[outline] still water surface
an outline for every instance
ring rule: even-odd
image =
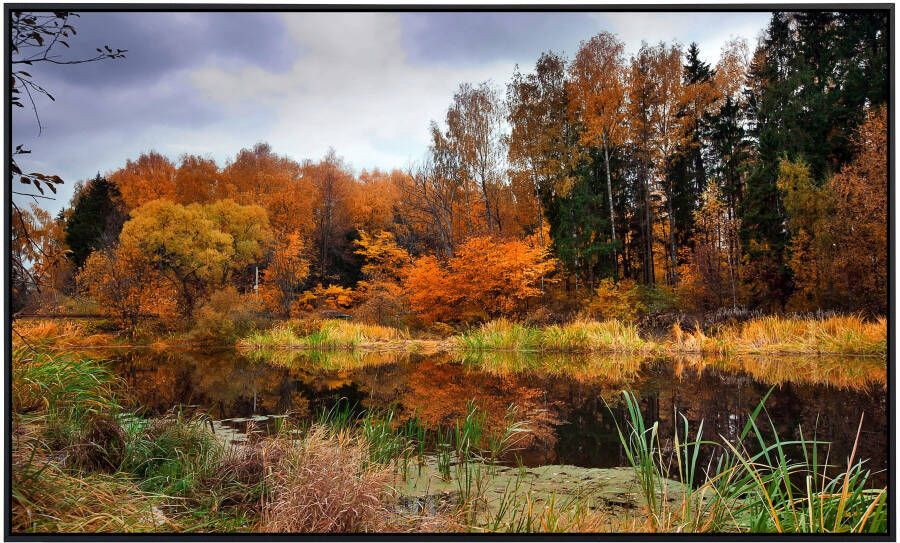
[[[618,442],[616,422],[625,422],[620,390],[629,389],[639,397],[645,421],[660,420],[660,436],[671,437],[683,414],[694,431],[702,419],[705,438],[736,438],[750,413],[770,388],[774,387],[765,409],[782,439],[800,438],[799,426],[807,439],[814,437],[831,443],[830,462],[846,464],[862,416],[863,424],[857,458],[868,458],[873,472],[885,470],[887,441],[885,360],[881,359],[813,357],[795,358],[752,357],[725,359],[691,358],[676,359],[590,356],[548,356],[496,353],[460,361],[448,355],[423,356],[404,353],[260,353],[249,356],[231,350],[155,352],[145,348],[110,354],[115,372],[125,380],[132,407],[148,415],[159,415],[173,408],[191,406],[218,420],[287,413],[298,419],[310,418],[345,398],[364,409],[393,408],[400,420],[416,415],[429,425],[449,425],[465,415],[469,399],[487,414],[488,426],[502,426],[509,404],[517,405],[519,415],[528,420],[533,434],[519,453],[525,465],[568,464],[586,467],[614,467],[628,464]],[[875,476],[875,481],[884,482],[884,472]]]

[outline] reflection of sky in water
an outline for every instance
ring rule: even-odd
[[[630,356],[578,356],[493,353],[455,360],[448,355],[424,357],[407,353],[299,352],[261,353],[247,357],[231,351],[208,353],[137,350],[112,356],[134,404],[149,413],[160,413],[178,405],[194,405],[216,418],[288,413],[303,419],[346,398],[364,408],[394,407],[400,420],[415,414],[429,425],[448,424],[465,415],[467,400],[471,399],[487,414],[489,427],[502,425],[509,405],[515,404],[534,432],[522,457],[528,464],[563,463],[605,468],[626,463],[617,440],[616,421],[624,421],[619,391],[627,388],[637,393],[646,420],[660,420],[660,436],[670,436],[683,414],[695,429],[703,419],[705,437],[736,436],[761,398],[773,388],[765,409],[781,439],[799,438],[798,424],[805,435],[832,442],[831,458],[847,459],[861,415],[865,417],[859,457],[870,458],[873,470],[885,469],[886,425],[885,360],[869,358],[811,357],[762,357],[643,359]]]

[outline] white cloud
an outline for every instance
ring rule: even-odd
[[[752,49],[755,45],[757,36],[766,25],[771,16],[769,12],[693,12],[651,12],[647,13],[618,12],[593,14],[600,28],[616,33],[626,43],[626,53],[630,55],[638,50],[643,39],[652,45],[661,41],[669,42],[678,41],[686,47],[693,40],[700,45],[700,56],[706,62],[713,64],[717,61],[723,45],[732,38],[739,37],[745,38]]]
[[[513,66],[507,63],[488,63],[476,67],[414,66],[409,63],[402,44],[402,30],[399,16],[388,13],[290,13],[282,16],[300,52],[297,61],[284,73],[268,72],[257,67],[234,69],[210,66],[194,71],[191,79],[198,89],[233,115],[258,111],[259,105],[270,109],[277,118],[265,129],[265,138],[276,151],[300,158],[322,156],[331,145],[358,169],[378,167],[385,169],[405,166],[409,161],[419,159],[427,146],[427,124],[430,119],[442,119],[453,93],[461,82],[491,79],[501,83],[511,74]]]

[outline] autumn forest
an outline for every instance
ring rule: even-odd
[[[697,44],[648,40],[633,49],[613,31],[584,36],[574,52],[547,51],[503,80],[460,82],[442,116],[421,127],[430,141],[417,160],[388,169],[358,169],[336,141],[325,156],[301,158],[254,140],[222,162],[202,153],[164,153],[149,149],[74,185],[73,195],[57,214],[41,208],[40,195],[14,199],[10,283],[14,338],[15,415],[23,429],[13,453],[20,473],[36,473],[35,458],[56,458],[50,451],[69,451],[40,478],[18,478],[13,525],[23,531],[201,530],[298,532],[397,531],[711,531],[885,531],[887,494],[882,455],[856,425],[883,423],[887,348],[890,49],[886,10],[773,12],[756,41],[733,37],[717,52]],[[629,507],[602,505],[603,515],[588,512],[582,495],[554,511],[510,491],[500,465],[524,470],[572,462],[592,474],[621,473],[640,488]],[[750,376],[752,403],[728,406],[739,427],[717,428],[722,453],[700,453],[703,402],[680,423],[676,390],[721,375],[724,398],[735,376]],[[809,465],[804,433],[813,418],[777,407],[802,403],[780,388],[786,382],[812,399],[845,404],[844,419],[831,418],[820,434],[834,440],[844,467]],[[161,407],[133,407],[117,386],[145,391],[261,367],[282,385],[257,384],[257,369],[227,403],[215,386],[202,385]],[[594,419],[599,447],[616,447],[617,456],[566,454],[564,428]],[[120,519],[83,509],[79,480],[105,473],[91,485],[98,503],[123,493]],[[465,396],[425,406],[430,420],[408,404],[409,390],[454,389],[471,378]],[[22,171],[14,190],[53,187],[63,180]],[[417,486],[425,473],[450,489],[452,506]],[[96,49],[106,70],[130,61],[126,52]],[[660,418],[674,445],[644,429],[644,416]],[[605,409],[578,404],[588,386],[597,386]],[[721,458],[717,474],[703,474],[688,459],[691,446],[694,464]],[[73,497],[51,500],[39,484],[62,485]],[[179,406],[198,403],[221,412],[183,415]],[[408,486],[399,498],[382,489],[399,476]],[[281,398],[264,413],[257,399],[278,389]],[[677,481],[678,511],[659,493],[672,492],[664,481]],[[238,449],[209,453],[225,432]],[[806,518],[794,493],[823,509]],[[81,355],[81,348],[150,349]],[[301,449],[278,433],[291,431],[305,435]],[[853,461],[861,435],[869,463]],[[77,388],[104,408],[83,408]],[[318,480],[300,474],[304,465],[317,465]],[[763,452],[740,448],[754,434]],[[778,425],[762,419],[767,398]],[[157,372],[150,384],[134,380],[145,371]],[[822,479],[822,488],[806,488],[801,481]],[[182,362],[152,362],[164,352]],[[407,382],[391,385],[398,367]],[[486,496],[493,483],[502,502]],[[679,417],[662,411],[669,400]]]

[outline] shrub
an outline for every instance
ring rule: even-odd
[[[601,281],[587,307],[587,311],[592,318],[613,319],[631,322],[636,320],[647,311],[646,305],[642,302],[639,289],[633,280],[624,279],[616,283],[608,278]]]
[[[341,432],[329,434],[326,429],[317,426],[312,428],[302,441],[291,447],[273,470],[269,484],[270,491],[263,502],[259,532],[321,533],[376,532],[386,528],[393,513],[389,506],[389,483],[392,476],[389,468],[377,467],[369,462],[369,450],[362,440]]]
[[[527,241],[498,239],[474,236],[461,243],[447,262],[441,262],[432,256],[419,257],[409,268],[404,280],[404,288],[411,307],[425,323],[437,321],[464,322],[476,322],[501,316],[521,316],[532,307],[532,302],[542,295],[541,283],[548,284],[554,281],[552,274],[556,267],[556,260],[550,257],[546,250]]]
[[[251,294],[240,294],[233,286],[228,286],[223,289],[213,293],[207,301],[194,312],[195,323],[193,333],[196,338],[204,340],[228,340],[244,335],[258,325],[260,320],[261,303]]]
[[[384,281],[367,282],[361,281],[357,288],[357,293],[363,300],[354,311],[354,317],[368,323],[392,326],[401,326],[406,323],[404,318],[408,311],[402,292],[402,288],[396,283]]]

